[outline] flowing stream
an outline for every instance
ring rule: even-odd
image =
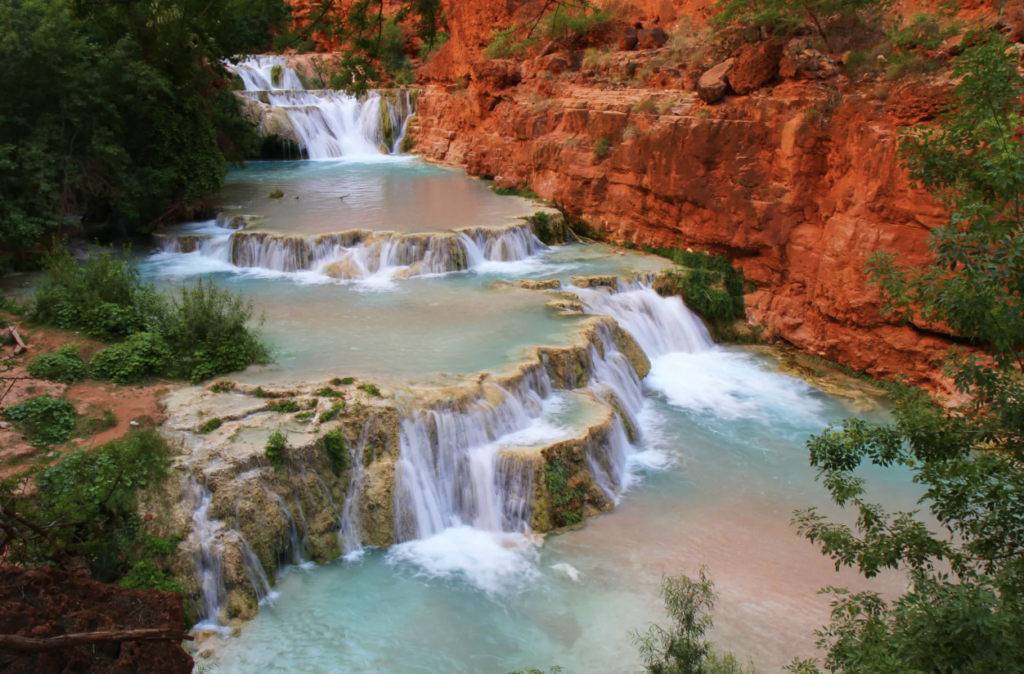
[[[868,583],[833,566],[788,526],[793,509],[813,506],[838,517],[808,464],[805,440],[829,424],[858,412],[844,401],[776,371],[773,357],[753,350],[715,346],[703,324],[678,298],[662,298],[642,282],[620,282],[619,288],[574,288],[572,276],[657,271],[667,264],[658,258],[581,244],[547,248],[524,229],[482,227],[461,233],[320,240],[300,226],[296,251],[272,250],[272,242],[245,242],[256,249],[245,252],[223,220],[178,229],[203,238],[188,252],[171,239],[141,265],[146,275],[169,287],[208,273],[229,288],[246,292],[267,316],[266,335],[277,350],[276,365],[250,369],[236,379],[253,382],[313,381],[351,374],[424,385],[483,370],[502,372],[537,344],[565,344],[583,317],[558,314],[545,305],[552,296],[515,287],[514,280],[558,278],[590,314],[609,316],[633,336],[652,364],[642,382],[609,334],[601,331],[589,355],[589,371],[574,391],[555,388],[546,366],[539,365],[507,388],[486,384],[477,400],[458,407],[443,400],[425,406],[399,395],[400,443],[394,512],[396,545],[388,549],[361,548],[357,508],[361,479],[351,481],[344,503],[329,501],[346,557],[317,566],[301,557],[306,520],[300,504],[277,499],[289,523],[293,570],[279,575],[272,591],[257,562],[245,567],[262,607],[238,638],[218,639],[215,655],[222,673],[321,672],[455,672],[501,674],[522,668],[560,666],[568,673],[621,674],[639,669],[631,632],[664,617],[658,598],[660,578],[708,567],[721,593],[713,638],[765,671],[813,653],[814,629],[827,621],[828,599],[815,593],[828,584],[893,591],[905,581],[895,573]],[[586,457],[596,482],[616,508],[573,531],[541,540],[530,531],[533,458],[546,445],[575,437],[606,409],[598,401],[608,401],[615,410],[606,439]],[[200,614],[213,622],[218,606],[216,536],[238,535],[205,517],[206,491],[196,482],[192,489],[203,586],[211,589]],[[918,495],[905,474],[879,473],[872,496],[888,507],[910,508]],[[396,160],[393,177],[415,194],[419,181],[433,178],[413,164]],[[354,475],[361,476],[364,439],[351,448]],[[364,273],[340,275],[327,272],[343,260]],[[263,71],[255,68],[242,78],[263,87]],[[868,416],[885,417],[882,405]]]

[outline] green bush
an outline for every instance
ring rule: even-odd
[[[218,417],[215,417],[208,420],[201,425],[197,431],[201,434],[207,434],[220,428],[223,424],[223,420]]]
[[[891,45],[899,50],[906,51],[919,48],[927,50],[937,49],[942,43],[947,34],[942,28],[937,18],[927,14],[917,14],[908,25],[888,33],[888,39]]]
[[[330,388],[331,387],[324,387],[316,392],[316,395],[327,398],[338,398],[343,397],[343,393]]]
[[[603,137],[594,143],[594,155],[599,158],[604,158],[609,155],[612,147],[611,141],[608,139]]]
[[[611,13],[595,6],[581,4],[556,5],[543,21],[545,36],[568,49],[579,49],[585,46],[593,34],[607,32],[614,26],[615,16]]]
[[[16,503],[20,513],[30,521],[76,523],[72,526],[56,528],[46,539],[11,551],[19,562],[31,564],[44,563],[55,555],[83,556],[92,562],[94,570],[100,580],[112,580],[126,571],[141,551],[153,548],[152,541],[142,535],[137,499],[140,490],[154,486],[167,475],[170,447],[156,429],[134,430],[122,439],[92,450],[78,450],[64,456],[60,462],[39,472],[35,478],[37,491],[33,497]]]
[[[87,378],[88,374],[87,368],[79,355],[75,345],[66,345],[55,353],[43,354],[34,359],[29,365],[27,369],[30,375],[37,378],[69,384],[77,383]]]
[[[358,389],[362,390],[372,397],[380,397],[381,395],[380,391],[375,385],[367,383],[368,384],[363,384],[357,387]]]
[[[268,194],[268,198],[273,199],[279,199],[284,197],[284,192],[279,189],[275,189]]]
[[[270,362],[270,352],[258,332],[264,318],[259,319],[255,328],[248,325],[254,314],[252,303],[208,281],[199,280],[196,284],[180,289],[180,301],[173,298],[171,308],[161,326],[162,333],[173,355],[170,371],[173,376],[185,378],[194,383],[222,374],[243,369],[251,364]]]
[[[123,385],[137,382],[149,376],[164,371],[171,359],[172,355],[167,345],[158,333],[142,332],[130,336],[126,341],[110,346],[97,353],[90,362],[91,375],[96,379],[111,381]]]
[[[274,401],[267,404],[267,409],[271,411],[282,413],[292,413],[300,411],[300,406],[294,399],[287,399],[285,400]]]
[[[13,422],[26,436],[31,444],[38,447],[45,447],[68,440],[75,429],[78,416],[74,405],[69,401],[52,397],[47,394],[28,399],[20,403],[4,409],[4,416]]]
[[[527,187],[506,188],[494,185],[491,189],[494,193],[501,196],[517,196],[523,198],[537,200],[539,197],[531,188]]]
[[[331,384],[335,386],[350,385],[355,382],[355,378],[351,377],[347,377],[345,378],[336,378],[331,381]]]
[[[179,582],[168,577],[158,569],[157,565],[152,560],[142,560],[135,563],[126,575],[118,581],[118,585],[126,588],[137,589],[152,589],[185,594],[183,587]]]
[[[349,454],[346,441],[340,431],[336,430],[324,435],[322,439],[322,446],[329,459],[332,471],[335,475],[339,475],[349,467]]]
[[[34,308],[29,317],[32,321],[69,330],[80,330],[93,337],[105,340],[120,339],[152,328],[165,312],[165,302],[153,286],[142,281],[136,262],[126,255],[117,255],[112,251],[104,251],[84,261],[77,260],[63,247],[45,260],[45,270],[36,291]]]
[[[175,535],[165,539],[159,536],[151,535],[145,535],[143,538],[145,555],[152,557],[171,557],[176,551],[181,539]]]
[[[338,416],[339,412],[345,408],[345,401],[335,404],[328,410],[320,414],[319,422],[323,423],[334,420]]]
[[[449,33],[442,31],[438,31],[435,36],[433,43],[424,41],[419,48],[419,57],[424,62],[428,61],[433,55],[437,53],[450,38]]]
[[[517,36],[522,31],[519,26],[513,25],[503,29],[496,29],[492,34],[491,40],[484,50],[484,55],[490,59],[497,59],[518,58],[524,56],[529,49],[537,43],[537,36],[527,36],[519,40]]]
[[[287,447],[287,435],[278,429],[270,435],[265,446],[265,454],[272,465],[276,468],[280,468],[283,462],[283,456],[284,452]]]

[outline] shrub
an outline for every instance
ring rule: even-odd
[[[218,375],[243,369],[251,364],[269,362],[270,354],[259,333],[264,318],[259,319],[255,327],[248,325],[254,314],[252,303],[208,281],[199,280],[194,286],[180,288],[180,301],[172,299],[172,307],[162,325],[162,332],[173,355],[170,371],[172,375],[188,379],[193,383]]]
[[[19,504],[23,516],[33,521],[46,522],[63,521],[77,523],[72,527],[62,527],[50,532],[50,536],[27,547],[13,550],[15,558],[26,563],[39,563],[61,554],[85,557],[91,561],[98,579],[109,581],[123,573],[142,550],[152,547],[151,542],[143,538],[138,514],[137,495],[141,489],[154,486],[167,475],[169,447],[156,429],[132,430],[122,439],[92,450],[78,450],[64,456],[61,461],[37,474],[35,481],[37,492],[32,500]]]
[[[543,21],[544,33],[547,38],[556,42],[568,49],[578,49],[586,45],[594,36],[608,31],[613,27],[615,16],[606,10],[587,4],[580,3],[579,5],[557,5]]]
[[[491,189],[494,193],[501,196],[517,196],[523,198],[536,200],[540,197],[529,187],[506,188],[494,185]]]
[[[345,401],[335,404],[328,410],[320,414],[319,422],[323,423],[334,420],[338,416],[339,412],[345,408]]]
[[[637,138],[641,135],[639,130],[636,126],[632,125],[628,125],[623,131],[622,138],[624,141],[628,141]]]
[[[419,57],[424,62],[428,61],[431,57],[437,53],[449,39],[450,35],[444,31],[438,31],[434,39],[433,43],[425,42],[419,47]]]
[[[44,260],[46,270],[37,288],[34,308],[29,317],[32,321],[69,330],[80,330],[91,336],[105,340],[119,339],[152,328],[164,312],[165,302],[153,286],[142,281],[136,261],[124,255],[117,255],[112,251],[104,251],[84,261],[78,261],[64,248]]]
[[[339,475],[349,467],[349,455],[346,442],[344,437],[339,430],[335,430],[324,435],[321,441],[324,452],[326,453],[330,462],[332,472],[336,475]]]
[[[207,434],[218,429],[223,425],[223,421],[219,417],[215,417],[208,420],[201,425],[197,431],[201,434]]]
[[[157,565],[149,559],[136,562],[126,575],[117,582],[120,586],[133,589],[153,589],[178,593],[184,595],[184,590],[181,584],[177,581],[168,577],[158,569]]]
[[[367,383],[356,387],[365,392],[369,395],[375,397],[380,397],[381,395],[380,391],[375,385]]]
[[[643,99],[632,107],[632,112],[651,114],[657,112],[658,107],[656,101],[652,98],[647,97]]]
[[[172,536],[166,539],[155,535],[146,535],[143,537],[144,545],[144,552],[147,556],[154,557],[168,557],[174,554],[181,540],[178,536]]]
[[[609,139],[602,137],[594,144],[594,153],[597,158],[606,158],[610,153],[612,145]]]
[[[300,411],[300,405],[293,399],[288,399],[286,400],[275,401],[267,404],[267,410],[283,413],[292,413]]]
[[[283,456],[284,452],[287,447],[287,435],[278,429],[270,435],[265,446],[265,454],[272,466],[279,469],[283,462]]]
[[[31,444],[38,447],[45,447],[68,440],[75,428],[78,415],[73,404],[69,401],[52,397],[47,394],[28,399],[18,404],[5,408],[4,416],[16,424],[26,436]]]
[[[351,377],[347,377],[345,378],[336,378],[331,381],[331,384],[335,386],[350,385],[355,382],[355,378]]]
[[[283,198],[284,194],[281,189],[275,189],[268,194],[269,199],[278,199]]]
[[[503,29],[496,29],[492,34],[491,41],[484,50],[484,55],[490,59],[516,58],[524,56],[529,48],[535,45],[538,39],[534,36],[528,36],[520,40],[516,38],[521,29],[517,26],[513,25]]]
[[[29,374],[37,378],[69,384],[75,383],[86,379],[88,375],[87,368],[78,353],[76,345],[66,345],[55,353],[43,354],[34,359],[27,368]]]
[[[117,416],[110,410],[104,410],[100,418],[92,417],[81,417],[76,425],[74,434],[79,437],[89,437],[116,426],[117,422]]]
[[[942,43],[947,34],[942,28],[937,18],[927,14],[917,14],[908,25],[893,31],[887,36],[891,45],[899,50],[906,51],[919,48],[929,50],[937,49]]]
[[[330,388],[331,387],[324,387],[316,392],[316,395],[327,398],[338,398],[343,397],[343,393]]]
[[[90,362],[90,368],[93,378],[111,381],[122,385],[136,382],[164,370],[171,359],[171,353],[167,345],[158,333],[142,332],[131,336],[124,342],[110,346],[97,353]]]
[[[303,421],[310,419],[316,414],[315,411],[309,410],[300,413],[296,415],[295,419]]]

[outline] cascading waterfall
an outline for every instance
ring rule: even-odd
[[[373,90],[360,99],[338,91],[305,89],[298,74],[287,66],[287,59],[275,56],[256,56],[228,66],[241,77],[246,89],[244,96],[284,111],[309,159],[328,159],[346,157],[376,157],[382,154],[399,154],[405,135],[409,118],[415,111],[415,99],[406,91],[387,96]]]
[[[285,558],[286,562],[299,566],[305,565],[306,561],[303,556],[304,544],[306,537],[305,519],[302,515],[303,530],[301,535],[294,517],[282,498],[275,492],[261,482],[264,490],[267,495],[274,499],[288,523],[289,529],[289,545],[287,550],[281,552],[285,555],[290,554],[290,559]],[[299,504],[299,511],[301,516],[301,504]]]
[[[343,508],[341,532],[342,542],[342,549],[345,555],[353,555],[362,551],[362,526],[360,514],[360,508],[363,491],[363,483],[366,476],[363,457],[369,440],[376,432],[375,422],[371,420],[363,425],[358,442],[354,447],[350,446],[350,468],[349,483]]]
[[[194,575],[199,595],[193,598],[200,620],[195,629],[217,629],[221,627],[220,613],[228,600],[223,565],[225,543],[229,541],[236,546],[258,602],[262,602],[274,595],[259,558],[237,528],[228,530],[222,521],[211,519],[209,511],[213,497],[206,484],[191,477],[185,485],[185,498],[193,503],[192,526],[188,541],[193,550]]]
[[[394,278],[470,270],[492,262],[516,262],[525,260],[547,249],[527,223],[498,227],[474,227],[442,233],[406,234],[360,230],[311,236],[279,236],[263,231],[233,231],[209,222],[187,234],[160,237],[157,242],[164,254],[191,254],[240,268],[255,268],[290,273],[309,271],[342,280],[375,279],[386,280]]]

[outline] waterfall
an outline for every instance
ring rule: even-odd
[[[227,529],[222,521],[211,519],[209,511],[212,503],[212,495],[207,486],[194,478],[190,478],[185,486],[185,498],[193,503],[192,526],[188,541],[193,549],[193,571],[199,595],[193,598],[199,618],[196,629],[218,629],[222,627],[220,615],[226,604],[228,595],[224,571],[224,548],[226,540],[232,542],[238,551],[240,559],[253,588],[256,599],[260,603],[275,596],[258,557],[238,529]]]
[[[679,297],[660,297],[647,283],[625,284],[619,292],[610,292],[602,288],[580,288],[574,289],[583,302],[586,313],[605,315],[612,317],[633,336],[646,354],[652,359],[671,353],[681,352],[690,353],[709,350],[714,343],[705,326],[697,316],[687,308]]]
[[[406,91],[385,95],[373,90],[360,98],[328,89],[306,90],[296,72],[287,65],[287,59],[276,56],[255,56],[227,66],[241,77],[246,89],[244,96],[258,102],[284,111],[298,140],[310,159],[328,159],[344,157],[377,157],[381,154],[399,154],[409,119],[415,111],[415,99]]]
[[[527,377],[517,389],[508,391],[494,384],[487,384],[480,398],[467,403],[461,408],[447,406],[402,411],[400,425],[400,458],[396,467],[396,485],[395,536],[398,541],[428,538],[450,527],[464,525],[491,532],[505,532],[505,522],[522,523],[521,495],[513,497],[505,490],[506,481],[499,470],[499,438],[524,429],[542,412],[542,399],[550,394],[551,386],[547,373],[537,369]],[[519,514],[508,514],[509,509]]]
[[[356,446],[350,446],[350,468],[349,483],[343,508],[341,532],[342,540],[342,550],[346,556],[358,553],[362,550],[362,527],[360,511],[363,491],[363,483],[365,478],[364,459],[364,453],[370,439],[376,432],[376,423],[372,420],[365,423],[360,432],[360,436]]]
[[[301,504],[299,504],[299,510],[303,526],[303,531],[300,535],[295,519],[282,498],[267,486],[261,482],[264,490],[267,495],[273,498],[278,505],[288,524],[289,528],[289,544],[288,549],[282,552],[286,555],[290,553],[290,563],[299,566],[303,566],[306,562],[302,555],[306,538],[305,518],[301,511]]]
[[[193,254],[210,262],[242,268],[255,268],[290,273],[309,271],[341,280],[377,279],[386,281],[395,278],[478,269],[489,263],[522,261],[547,249],[527,223],[496,227],[474,227],[439,233],[407,234],[354,230],[332,234],[301,236],[283,236],[264,231],[238,231],[224,228],[211,221],[178,236],[164,235],[157,239],[160,252],[167,254]]]

